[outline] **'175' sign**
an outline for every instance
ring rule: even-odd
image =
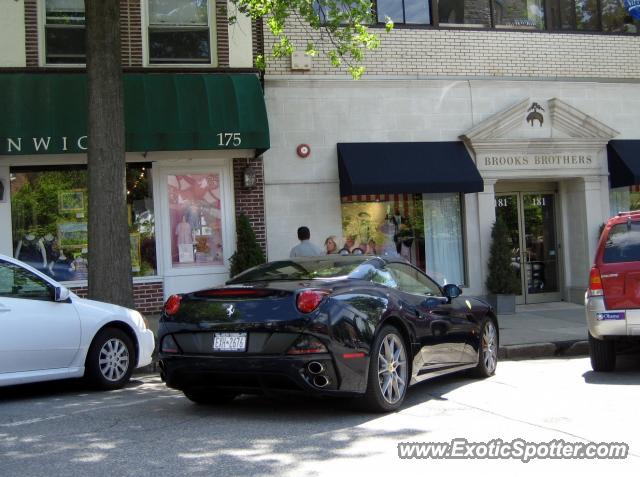
[[[241,133],[237,132],[226,132],[217,134],[218,140],[218,146],[223,147],[238,147],[242,144],[242,140]]]

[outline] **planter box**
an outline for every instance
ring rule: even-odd
[[[510,295],[498,294],[496,295],[488,295],[487,300],[494,308],[497,314],[515,314],[515,295]]]

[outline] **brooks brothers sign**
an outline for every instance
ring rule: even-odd
[[[595,162],[591,154],[584,153],[566,154],[480,154],[477,163],[477,167],[481,169],[541,169],[564,168],[589,168],[594,167]]]

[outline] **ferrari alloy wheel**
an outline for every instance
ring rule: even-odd
[[[396,328],[392,326],[385,326],[380,331],[375,341],[370,358],[367,390],[364,397],[364,404],[367,409],[378,412],[386,412],[398,409],[401,405],[404,399],[409,382],[409,368],[404,340]]]
[[[482,323],[480,332],[481,334],[478,356],[479,360],[478,364],[475,370],[477,375],[480,377],[488,377],[494,374],[497,366],[499,345],[498,334],[495,324],[490,318],[485,318]]]

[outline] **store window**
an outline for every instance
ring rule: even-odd
[[[44,273],[59,281],[69,281],[86,280],[88,276],[88,209],[87,172],[84,166],[55,167],[13,168],[11,174],[12,233],[14,242],[14,257],[29,264]],[[151,176],[148,164],[127,164],[127,200],[130,236],[130,248],[133,276],[148,276],[157,274],[156,259],[155,228]]]
[[[497,27],[504,27],[526,29],[545,29],[545,23],[544,0],[493,0],[493,5],[494,25]]]
[[[223,265],[223,241],[222,218],[221,174],[217,173],[201,174],[169,175],[167,179],[170,223],[172,264],[174,268],[204,266]]]
[[[489,0],[438,0],[438,16],[440,25],[462,25],[472,27],[487,27],[491,26],[491,12]]]
[[[47,64],[85,64],[85,15],[84,0],[45,0],[45,56]]]
[[[342,253],[379,255],[384,256],[401,256],[420,268],[424,270],[424,232],[422,202],[421,194],[384,194],[382,195],[356,196],[348,196],[342,197],[342,231],[341,238],[336,238],[337,250]]]
[[[424,194],[424,217],[425,239],[426,270],[429,275],[442,285],[452,283],[460,285],[465,283],[463,220],[462,196],[458,193]]]
[[[610,216],[613,216],[622,211],[631,211],[640,210],[640,186],[636,185],[631,186],[615,188],[610,189],[609,195],[610,201]]]
[[[396,24],[420,24],[427,25],[431,23],[430,6],[430,0],[377,0],[377,10],[378,22],[385,23],[389,17]]]
[[[208,0],[148,0],[148,28],[149,64],[208,64],[212,62],[211,51],[211,18]]]
[[[441,285],[449,283],[464,284],[465,280],[462,195],[457,193],[439,194],[391,194],[346,196],[341,198],[342,206],[342,238],[337,240],[337,251],[344,254],[368,254],[384,256],[400,256],[418,268],[425,271]]]

